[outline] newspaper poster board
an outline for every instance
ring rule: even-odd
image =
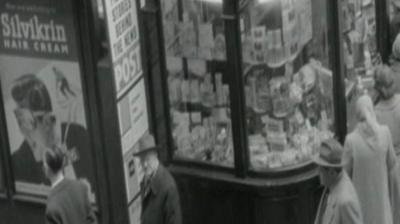
[[[136,224],[140,223],[140,213],[141,209],[140,196],[140,175],[138,161],[132,155],[137,149],[136,145],[140,137],[148,131],[148,113],[147,109],[145,85],[143,75],[138,18],[136,0],[104,0],[107,27],[115,89],[121,140],[121,151],[124,161],[124,171],[127,200],[129,206],[128,211],[130,218],[130,222]]]
[[[90,144],[85,114],[85,105],[82,87],[81,73],[78,52],[77,28],[74,22],[74,11],[70,1],[58,1],[54,3],[44,0],[38,0],[34,2],[26,0],[5,0],[0,2],[0,78],[6,123],[9,146],[12,162],[12,167],[17,192],[46,196],[50,189],[50,182],[45,178],[42,168],[43,153],[55,144],[66,150],[68,164],[65,170],[65,176],[72,178],[81,179],[89,182],[91,186],[95,187]]]

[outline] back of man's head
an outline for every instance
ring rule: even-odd
[[[54,146],[51,150],[46,150],[44,158],[47,166],[52,173],[55,174],[59,173],[63,168],[65,159],[65,155],[63,151],[58,147]]]

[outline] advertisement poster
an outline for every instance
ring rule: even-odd
[[[46,179],[42,170],[42,159],[45,151],[56,145],[65,150],[67,157],[67,166],[64,173],[67,177],[85,180],[93,187],[92,160],[86,122],[80,70],[77,52],[77,44],[72,7],[66,0],[53,5],[50,1],[40,0],[34,2],[19,0],[1,1],[0,9],[0,78],[8,135],[12,166],[17,191],[41,195],[46,195],[50,188],[50,183]]]

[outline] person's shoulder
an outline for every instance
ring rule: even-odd
[[[30,149],[28,143],[25,141],[23,141],[19,148],[12,154],[12,158],[18,160],[20,158],[26,159],[27,158],[26,155],[28,153],[30,153]]]
[[[77,123],[72,122],[70,123],[65,122],[61,124],[62,129],[65,130],[66,130],[68,126],[69,132],[69,133],[84,132],[86,132],[86,128],[82,125]]]
[[[64,181],[65,181],[65,185],[73,189],[79,190],[82,191],[80,190],[85,190],[86,186],[81,181],[73,179],[67,178],[65,178]]]
[[[56,216],[56,215],[61,213],[61,206],[58,200],[57,200],[53,197],[52,197],[48,199],[46,206],[45,212],[46,216]]]
[[[398,93],[397,93],[393,96],[394,98],[394,102],[396,109],[399,109],[400,107],[400,94]]]
[[[356,191],[353,184],[351,180],[346,173],[344,173],[340,184],[339,189],[337,196],[337,201],[340,207],[341,206],[350,206],[348,205],[355,206],[359,206],[359,203]]]
[[[176,184],[174,179],[172,175],[168,169],[161,164],[159,165],[160,173],[160,177],[161,177],[163,182],[164,182],[165,187],[176,187]]]
[[[348,143],[350,143],[356,140],[357,136],[356,130],[357,128],[356,126],[355,129],[351,132],[346,135],[345,140],[345,144]]]
[[[380,132],[385,134],[386,135],[390,135],[391,131],[390,133],[390,129],[389,126],[388,126],[384,124],[379,124],[379,129],[378,129]]]

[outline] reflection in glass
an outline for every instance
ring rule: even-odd
[[[217,1],[183,0],[161,0],[165,52],[168,77],[168,84],[171,120],[171,132],[174,142],[174,157],[180,159],[202,161],[224,166],[233,166],[233,148],[230,112],[229,93],[226,64],[226,51],[224,29],[224,24],[222,18],[222,3]]]
[[[323,0],[273,0],[265,1],[253,0],[244,5],[241,9],[241,19],[242,55],[244,72],[249,150],[251,168],[260,171],[289,169],[310,162],[310,158],[318,147],[321,141],[333,135],[334,121],[332,91],[332,73],[330,67],[328,42],[327,17],[325,11],[327,2]]]

